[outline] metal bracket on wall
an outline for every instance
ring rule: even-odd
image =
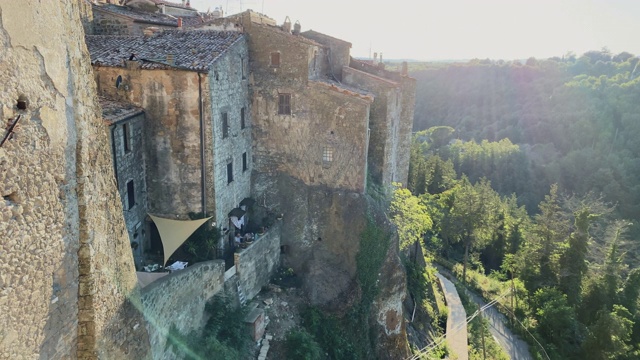
[[[7,126],[7,132],[0,143],[0,147],[2,147],[4,144],[11,136],[14,132],[16,126],[21,117],[21,115],[18,115],[14,121]]]

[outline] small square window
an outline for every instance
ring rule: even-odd
[[[124,152],[127,153],[131,151],[129,127],[127,123],[124,123],[122,127],[122,135]]]
[[[232,181],[233,183],[233,166],[232,162],[231,162],[227,164],[227,177],[228,183],[229,185]]]
[[[243,172],[247,171],[248,169],[247,153],[245,151],[242,155],[242,164]]]
[[[240,119],[241,117],[240,126],[241,124],[241,129],[244,129],[246,127],[245,118],[245,109],[243,106],[241,109]]]
[[[127,191],[128,205],[128,209],[132,209],[135,205],[135,200],[134,183],[132,179],[131,181],[127,182]]]
[[[228,116],[226,112],[225,112],[221,114],[222,118],[222,137],[223,139],[228,137]]]
[[[332,147],[328,146],[324,146],[323,149],[323,162],[325,163],[329,163],[333,161],[333,154],[334,150]]]
[[[291,94],[279,94],[278,110],[278,114],[283,115],[291,115]]]
[[[271,67],[280,67],[280,53],[278,52],[271,52],[270,57],[270,61]]]

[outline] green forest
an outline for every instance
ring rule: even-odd
[[[462,64],[412,64],[412,76],[417,79],[416,107],[408,186],[411,193],[395,191],[402,199],[397,218],[413,213],[421,215],[398,225],[404,249],[419,240],[429,257],[449,266],[463,281],[489,299],[499,295],[503,289],[511,289],[510,304],[502,309],[512,321],[512,327],[524,335],[534,356],[541,359],[640,359],[640,223],[640,59],[629,53],[611,54],[606,48],[577,56],[573,54],[543,60],[532,58],[522,62],[475,60]]]

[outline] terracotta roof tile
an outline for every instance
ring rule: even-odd
[[[150,36],[86,36],[86,43],[91,56],[91,65],[119,67],[125,67],[125,60],[129,59],[131,55],[135,54],[134,60],[138,60],[142,69],[177,68],[187,70],[207,72],[211,64],[234,43],[243,37],[241,33],[233,31],[217,31],[211,30],[197,31],[166,30]],[[167,57],[171,53],[175,61],[171,64],[167,63]]]

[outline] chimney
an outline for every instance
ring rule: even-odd
[[[301,25],[299,21],[296,21],[295,25],[294,23],[293,34],[295,35],[299,35],[301,31]]]
[[[190,0],[187,0],[186,2],[186,6],[190,8],[191,7],[190,2]]]
[[[160,7],[162,15],[163,14],[165,14],[166,13],[165,4],[161,4]]]
[[[182,0],[182,6],[186,6],[186,0]]]
[[[181,29],[183,25],[183,21],[181,17],[180,16],[177,20],[177,27]]]
[[[174,65],[174,55],[172,54],[167,54],[166,57],[166,62],[171,65]]]
[[[282,29],[286,32],[291,32],[291,22],[288,16],[286,16],[285,20],[282,26]]]
[[[409,75],[408,74],[408,63],[405,61],[403,61],[402,64],[402,70],[401,74],[405,76]]]
[[[374,64],[376,62],[377,62],[378,53],[376,52],[374,52],[373,57]]]

